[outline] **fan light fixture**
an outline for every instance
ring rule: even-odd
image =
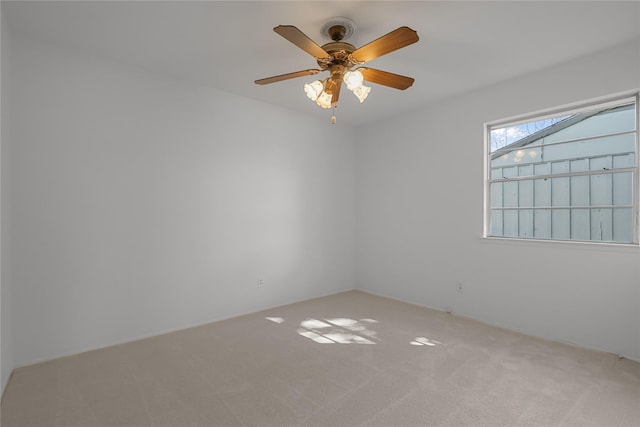
[[[405,90],[413,84],[413,78],[366,67],[355,68],[366,62],[414,43],[419,40],[417,32],[408,27],[401,27],[359,48],[344,41],[355,32],[355,24],[348,18],[337,17],[330,20],[324,25],[321,32],[329,37],[332,41],[321,46],[317,44],[296,27],[289,25],[280,25],[274,28],[275,32],[314,57],[320,69],[310,69],[293,72],[256,80],[256,84],[263,85],[299,77],[318,74],[323,71],[328,71],[330,75],[325,80],[320,79],[304,85],[304,90],[308,98],[322,108],[327,109],[337,107],[341,88],[343,84],[363,103],[371,91],[371,87],[363,85],[365,81],[401,90]],[[331,118],[331,123],[336,123],[335,111]]]
[[[359,99],[360,103],[364,102],[372,88],[364,85],[364,75],[358,70],[344,72],[344,75],[337,73],[324,80],[318,80],[304,85],[305,92],[310,100],[315,102],[320,107],[327,109],[332,106],[332,99],[333,90],[343,82],[350,91]],[[342,79],[342,81],[338,80],[335,79]]]
[[[318,97],[316,100],[316,104],[321,107],[327,109],[331,107],[332,103],[331,104],[332,94],[327,92],[328,91],[323,91]]]
[[[311,101],[316,101],[324,89],[324,85],[322,81],[318,80],[311,83],[304,84],[304,89],[306,94]]]
[[[362,73],[358,70],[348,71],[344,73],[343,79],[346,85],[349,90],[354,91],[358,87],[362,85],[364,81],[364,77]]]

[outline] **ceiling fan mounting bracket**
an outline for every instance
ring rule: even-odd
[[[325,22],[321,29],[321,34],[329,39],[337,42],[348,39],[356,32],[356,25],[351,19],[343,17],[333,17]]]
[[[330,37],[333,41],[337,42],[341,41],[344,37],[346,33],[346,28],[342,25],[335,25],[333,26],[332,26],[328,29],[328,33]]]

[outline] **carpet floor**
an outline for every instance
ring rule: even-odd
[[[561,426],[640,427],[640,363],[601,353],[534,338],[440,312],[357,291],[350,291],[197,327],[16,369],[1,402],[2,427],[90,426],[335,426]]]

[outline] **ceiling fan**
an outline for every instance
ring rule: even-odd
[[[371,68],[359,66],[364,63],[419,41],[418,33],[405,25],[357,49],[343,40],[353,34],[355,26],[352,21],[346,18],[334,18],[323,25],[323,31],[333,40],[321,46],[316,43],[295,26],[287,25],[280,25],[274,28],[275,32],[314,57],[320,69],[309,69],[255,80],[256,84],[263,85],[304,76],[314,75],[327,70],[330,74],[328,78],[305,84],[304,88],[308,97],[322,108],[336,108],[343,82],[363,103],[372,88],[362,84],[366,81],[401,90],[408,89],[414,82],[413,78]],[[331,119],[332,124],[336,122],[335,113]]]

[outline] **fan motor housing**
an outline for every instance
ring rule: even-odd
[[[322,46],[322,49],[326,51],[330,55],[330,59],[318,59],[317,61],[319,66],[323,69],[329,69],[334,65],[341,65],[347,68],[349,68],[356,64],[350,54],[357,49],[354,46],[345,42],[338,41],[336,42],[330,42]]]

